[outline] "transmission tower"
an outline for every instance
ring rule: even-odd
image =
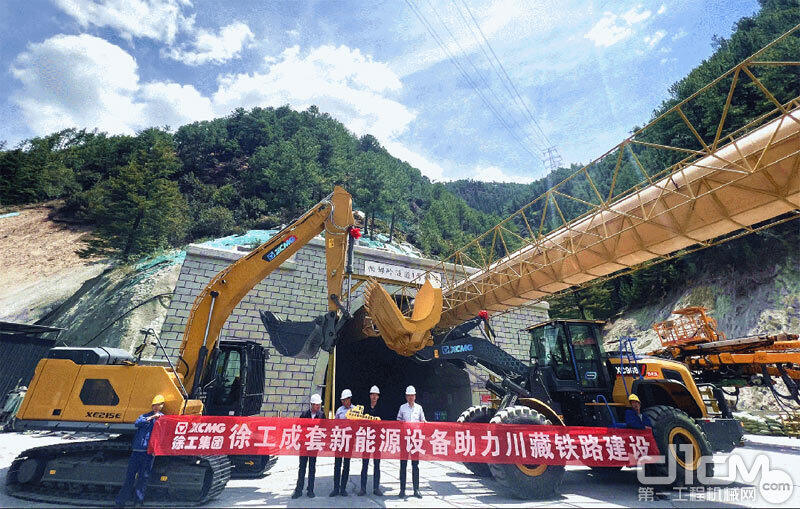
[[[556,146],[552,145],[547,148],[543,153],[543,157],[542,161],[545,168],[550,172],[551,172],[559,168],[562,164],[563,160]]]

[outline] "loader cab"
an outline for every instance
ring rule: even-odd
[[[568,425],[604,425],[609,418],[608,411],[604,408],[593,408],[594,402],[605,399],[610,401],[613,384],[606,363],[606,356],[602,346],[602,322],[585,320],[551,320],[528,328],[531,337],[530,354],[532,363],[538,363],[538,382],[544,385],[551,397],[560,409]]]
[[[593,391],[610,389],[611,385],[605,365],[605,354],[602,347],[602,322],[583,320],[553,320],[532,326],[529,330],[531,337],[530,356],[537,361],[541,371],[549,375],[556,390]]]
[[[263,398],[265,380],[264,373],[267,354],[260,344],[252,341],[224,340],[219,343],[219,349],[213,352],[207,368],[203,384],[205,391],[204,406],[206,415],[257,415],[260,411]]]

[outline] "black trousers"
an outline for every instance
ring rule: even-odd
[[[380,483],[380,459],[375,458],[371,461],[373,461],[373,490],[378,490]],[[368,458],[362,458],[361,481],[361,489],[366,491],[367,482],[368,470],[370,459]]]
[[[415,491],[419,490],[419,460],[411,460],[412,468],[412,478],[413,488]],[[400,460],[400,491],[405,492],[407,470],[407,466],[408,460]]]
[[[345,492],[349,476],[350,458],[346,458],[336,457],[334,465],[334,490],[338,490],[340,492]]]
[[[307,492],[313,492],[314,490],[316,457],[299,456],[299,461],[298,478],[296,488],[296,492],[302,492],[305,478],[306,466],[308,463],[308,483]]]

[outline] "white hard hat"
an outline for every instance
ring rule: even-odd
[[[374,393],[376,394],[380,394],[380,391],[378,387],[379,386],[373,385],[370,390],[370,394]]]
[[[322,402],[321,396],[318,394],[313,394],[310,399],[310,403],[313,404],[321,404]]]
[[[416,391],[414,386],[413,385],[409,385],[406,390],[406,395],[416,395]]]
[[[352,398],[352,392],[348,389],[346,389],[342,391],[340,399]]]

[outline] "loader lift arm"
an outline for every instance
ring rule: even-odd
[[[208,362],[209,354],[217,345],[220,332],[229,315],[250,290],[321,232],[325,231],[327,294],[328,311],[335,313],[340,307],[339,300],[342,286],[348,237],[347,230],[354,225],[351,196],[342,188],[337,186],[332,193],[313,207],[290,225],[284,228],[270,239],[214,276],[195,300],[189,315],[179,352],[180,360],[178,371],[192,398],[196,397]]]
[[[439,342],[418,351],[415,355],[415,359],[424,362],[440,359],[447,360],[459,360],[474,366],[479,365],[503,377],[519,378],[527,375],[530,369],[528,365],[517,359],[486,339],[468,335],[469,331],[480,325],[482,319],[476,317],[465,322],[455,329]]]
[[[538,378],[538,365],[528,365],[505,351],[486,338],[470,336],[469,332],[486,322],[482,317],[476,317],[459,325],[445,335],[436,337],[434,345],[423,348],[414,354],[416,361],[427,362],[438,360],[461,361],[473,366],[481,366],[502,378],[499,383],[491,379],[487,381],[486,388],[501,398],[511,394],[519,398],[536,398],[543,401],[550,401],[550,397],[542,383],[533,384],[529,381]]]

